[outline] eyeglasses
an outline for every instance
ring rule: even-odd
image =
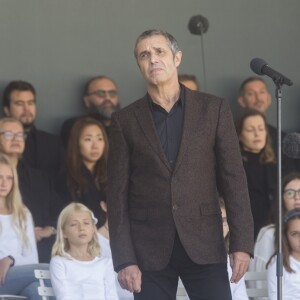
[[[93,95],[97,95],[99,97],[104,98],[107,94],[111,97],[113,98],[117,96],[117,91],[115,90],[96,90],[96,91],[89,93],[88,96]]]
[[[289,199],[292,199],[296,197],[296,195],[297,193],[300,198],[300,189],[298,190],[290,189],[286,189],[288,190],[285,190],[283,194],[284,196],[285,197]]]
[[[25,133],[21,132],[13,133],[15,132],[7,131],[3,131],[5,132],[0,132],[0,136],[1,135],[7,140],[11,140],[15,139],[20,141],[24,141],[25,140],[27,135]]]

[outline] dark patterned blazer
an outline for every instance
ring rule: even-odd
[[[115,271],[129,264],[137,264],[143,270],[160,270],[168,264],[172,251],[176,230],[187,253],[195,263],[204,264],[226,262],[226,252],[223,239],[221,214],[218,199],[218,191],[224,197],[230,229],[230,252],[243,251],[251,254],[253,250],[253,223],[246,180],[237,138],[229,106],[224,100],[214,96],[185,89],[184,122],[180,148],[174,170],[170,167],[159,140],[153,119],[148,95],[123,109],[113,114],[110,135],[110,146],[108,168],[108,215],[111,247]]]

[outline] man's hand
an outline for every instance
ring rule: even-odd
[[[0,288],[4,285],[5,281],[6,275],[12,263],[12,260],[8,257],[4,257],[4,258],[0,260]]]
[[[45,226],[47,227],[36,227],[34,228],[35,232],[35,236],[37,241],[39,241],[43,239],[43,238],[47,238],[56,233],[56,232],[55,228],[50,226]]]
[[[230,259],[230,263],[232,270],[232,275],[230,279],[231,284],[232,283],[236,283],[241,279],[248,269],[248,267],[250,260],[250,256],[248,253],[242,252],[235,252],[229,255]]]
[[[118,280],[122,288],[127,290],[133,293],[133,292],[138,293],[141,291],[141,272],[137,265],[133,265],[126,267],[118,272]]]

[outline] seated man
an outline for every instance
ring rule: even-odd
[[[52,177],[54,177],[60,169],[63,163],[64,158],[63,155],[63,148],[59,137],[36,128],[34,123],[36,119],[37,112],[36,105],[36,92],[33,86],[29,82],[21,81],[11,81],[5,88],[3,94],[3,110],[5,115],[19,120],[23,125],[27,136],[25,146],[25,150],[23,154],[23,159],[31,166],[48,173]]]
[[[195,75],[184,74],[180,74],[178,77],[180,83],[181,83],[187,87],[188,88],[192,90],[200,90],[200,87],[198,83],[197,79]]]
[[[0,151],[8,156],[17,169],[20,190],[23,202],[27,206],[31,213],[35,224],[35,235],[36,235],[39,258],[39,262],[45,262],[49,263],[52,245],[54,241],[53,237],[55,233],[56,220],[62,205],[60,200],[54,192],[48,175],[42,171],[31,167],[27,162],[22,160],[21,157],[24,151],[26,134],[21,123],[17,120],[12,118],[4,118],[0,120]]]
[[[90,79],[86,84],[84,91],[83,100],[84,104],[87,109],[89,115],[95,118],[99,121],[105,125],[108,134],[111,121],[111,114],[115,111],[119,110],[120,108],[119,98],[116,84],[113,80],[106,76],[98,76]],[[61,136],[63,143],[66,148],[68,141],[72,126],[79,117],[78,116],[67,120],[63,124],[61,130]]]

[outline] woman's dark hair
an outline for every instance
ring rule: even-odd
[[[88,189],[88,183],[83,173],[83,169],[84,165],[81,153],[80,152],[79,141],[83,130],[88,126],[95,125],[99,127],[102,133],[104,141],[104,148],[103,153],[101,157],[96,163],[95,167],[93,171],[93,175],[96,185],[101,189],[105,190],[107,181],[107,168],[108,146],[108,141],[104,126],[98,121],[90,117],[84,117],[76,121],[72,128],[67,148],[66,157],[67,179],[68,184],[73,191],[79,196]]]
[[[253,110],[246,110],[242,116],[239,119],[236,124],[236,131],[239,138],[241,134],[243,129],[244,123],[247,118],[257,116],[261,116],[264,121],[266,133],[266,144],[264,148],[262,150],[260,154],[260,161],[262,164],[271,163],[276,163],[276,160],[274,151],[272,147],[272,143],[270,135],[268,131],[267,124],[265,116],[261,113],[257,111]],[[242,155],[243,161],[248,161],[246,157]],[[243,150],[243,146],[240,140],[240,146],[241,150]]]

